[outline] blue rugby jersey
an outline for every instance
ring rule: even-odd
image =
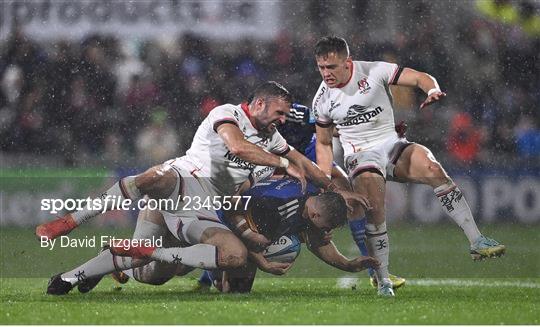
[[[251,197],[247,210],[247,219],[255,225],[259,233],[263,234],[268,238],[273,241],[285,234],[298,234],[308,226],[308,220],[302,217],[302,213],[304,209],[306,200],[310,196],[319,194],[320,190],[309,182],[304,195],[301,190],[301,185],[296,179],[290,178],[284,178],[282,179],[267,179],[258,183],[241,195]]]

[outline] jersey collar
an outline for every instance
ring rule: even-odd
[[[349,78],[345,83],[341,83],[337,85],[337,88],[342,88],[348,84],[352,78],[352,77],[354,73],[354,63],[350,62],[351,72],[351,74]]]
[[[241,102],[241,108],[244,112],[248,118],[249,119],[251,119],[251,115],[249,111],[249,107],[247,102],[243,102],[242,104]]]

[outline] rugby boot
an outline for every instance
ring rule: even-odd
[[[80,282],[77,286],[79,292],[81,293],[85,293],[89,292],[94,288],[96,287],[98,283],[102,280],[103,276],[99,276],[95,277],[91,277],[84,280]]]
[[[42,224],[36,227],[35,233],[38,238],[44,237],[48,240],[53,240],[60,236],[65,235],[69,233],[78,226],[71,214],[64,215],[66,216],[56,218],[55,220]]]
[[[382,282],[378,285],[378,292],[377,292],[379,296],[388,297],[393,297],[395,296],[392,283],[389,278],[384,278]]]
[[[394,291],[395,290],[405,285],[406,281],[406,279],[395,275],[389,274],[389,278],[392,283],[393,287]],[[370,279],[370,283],[373,288],[378,288],[378,284],[377,280],[375,276],[371,276]]]
[[[57,274],[50,279],[48,284],[46,293],[52,295],[64,295],[68,293],[72,290],[74,286],[70,283],[65,281],[61,279],[61,274]]]
[[[481,235],[473,244],[470,248],[470,254],[473,260],[481,260],[486,258],[490,258],[499,257],[505,254],[506,248],[505,246],[494,240]]]

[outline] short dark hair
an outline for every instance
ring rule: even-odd
[[[280,84],[274,81],[267,81],[257,86],[253,92],[248,98],[248,103],[251,103],[254,99],[261,98],[267,99],[270,98],[280,98],[284,100],[289,103],[293,102],[292,96],[286,88]]]
[[[319,207],[319,214],[327,218],[332,226],[339,227],[344,225],[347,221],[347,207],[345,199],[339,194],[335,192],[326,192],[317,196]]]
[[[343,38],[335,36],[325,36],[319,40],[315,46],[315,56],[320,57],[325,56],[331,53],[336,53],[344,56],[348,58],[350,54],[349,49],[347,42]]]

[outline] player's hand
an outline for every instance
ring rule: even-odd
[[[284,275],[289,269],[292,265],[291,263],[285,263],[275,262],[265,261],[267,262],[263,265],[259,266],[259,270],[260,269],[265,272],[268,273],[275,275]]]
[[[307,185],[307,183],[304,170],[299,167],[292,162],[290,162],[290,163],[286,170],[287,174],[299,180],[301,184],[302,189],[302,193],[306,193],[305,192]]]
[[[364,270],[368,268],[376,269],[380,266],[380,262],[376,259],[372,257],[366,256],[361,256],[348,261],[348,265],[350,270],[348,271],[353,272],[358,272]]]
[[[368,211],[372,209],[372,208],[369,201],[367,197],[358,193],[342,190],[337,190],[336,192],[343,196],[347,204],[349,211],[353,212],[354,210],[355,205],[358,203],[364,207]]]
[[[420,105],[420,109],[422,109],[427,106],[432,104],[433,103],[442,100],[445,96],[446,98],[446,93],[442,92],[434,92],[426,98],[426,100]]]
[[[242,237],[243,240],[249,250],[256,252],[261,252],[271,244],[271,241],[269,240],[263,235],[259,233],[255,232],[251,232],[246,235]]]

